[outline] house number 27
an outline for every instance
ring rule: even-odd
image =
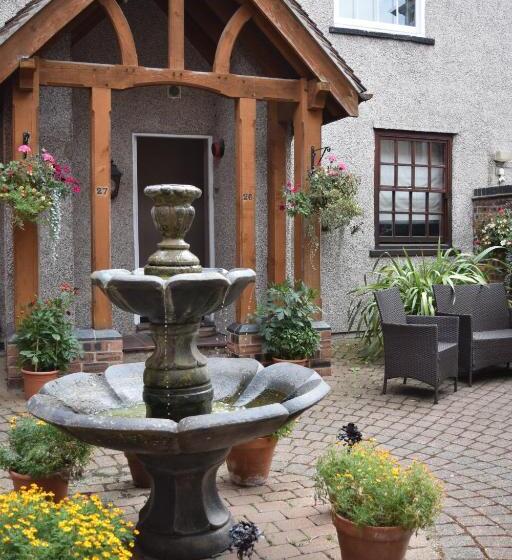
[[[102,186],[98,186],[97,188],[96,186],[96,195],[99,196],[105,196],[108,194],[109,188],[107,187]]]
[[[245,201],[251,201],[255,198],[254,197],[252,193],[243,193],[242,195],[242,199]]]

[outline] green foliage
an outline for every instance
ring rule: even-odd
[[[274,432],[273,436],[277,438],[278,440],[286,438],[291,436],[295,427],[296,422],[294,421],[290,421],[285,424],[275,432]]]
[[[482,219],[477,223],[477,231],[476,244],[483,249],[494,247],[501,248],[503,252],[512,250],[512,211],[509,209],[499,209],[497,214],[493,214]]]
[[[292,360],[310,358],[319,348],[320,336],[313,326],[312,322],[314,314],[320,310],[315,303],[316,292],[300,282],[293,287],[289,280],[283,283],[271,285],[267,291],[266,303],[258,307],[256,315],[265,344],[265,350],[277,358]]]
[[[303,190],[288,184],[284,191],[285,207],[289,216],[301,215],[305,218],[316,216],[320,219],[321,226],[324,231],[331,231],[344,228],[350,224],[354,218],[362,215],[362,210],[357,202],[357,194],[360,182],[357,176],[347,171],[347,167],[334,156],[330,156],[328,166],[316,166],[308,175],[309,189]]]
[[[441,485],[422,463],[414,462],[408,467],[401,466],[395,458],[386,451],[378,449],[375,443],[370,441],[364,441],[351,447],[340,444],[329,450],[317,463],[316,485],[318,495],[330,501],[334,512],[360,526],[383,527],[392,527],[396,526],[411,530],[418,530],[432,525],[441,510],[443,490]]]
[[[399,288],[407,315],[435,315],[433,285],[442,284],[453,286],[457,284],[487,284],[486,273],[483,269],[482,263],[486,262],[494,248],[490,248],[476,255],[459,253],[452,249],[444,251],[438,247],[437,257],[433,258],[424,258],[412,259],[407,255],[403,258],[389,258],[389,262],[383,265],[377,261],[372,272],[374,278],[373,282],[368,282],[365,276],[365,285],[349,292],[354,297],[349,312],[349,329],[359,332],[363,345],[363,357],[374,360],[382,354],[383,345],[379,314],[373,292],[394,287]]]
[[[89,496],[76,495],[57,504],[50,500],[51,495],[33,486],[22,492],[14,492],[0,495],[0,559],[7,560],[127,560],[133,559],[134,536],[133,525],[123,520],[123,512],[118,508],[103,505],[98,496]]]
[[[30,305],[28,312],[24,314],[16,335],[16,342],[19,352],[19,362],[22,367],[29,365],[36,371],[47,371],[58,370],[65,371],[70,363],[80,355],[80,347],[73,331],[73,326],[68,316],[70,307],[74,300],[74,291],[68,284],[62,284],[60,296],[45,301],[37,300]]]
[[[63,473],[72,477],[79,477],[91,457],[92,447],[79,441],[73,437],[53,426],[31,416],[18,417],[11,420],[11,426],[8,437],[8,444],[0,446],[0,468],[12,471],[35,478],[48,476],[59,473]]]

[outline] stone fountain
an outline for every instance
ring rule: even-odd
[[[312,370],[294,364],[278,364],[265,368],[253,359],[207,358],[197,349],[196,340],[202,317],[233,303],[255,278],[255,272],[247,269],[203,269],[184,238],[194,219],[193,201],[201,195],[199,188],[183,185],[160,185],[145,188],[145,193],[154,200],[153,219],[163,238],[145,268],[134,271],[114,270],[95,272],[91,280],[123,311],[148,317],[156,349],[145,363],[112,366],[102,375],[83,373],[68,375],[48,384],[27,403],[31,413],[94,445],[136,454],[145,466],[152,480],[151,494],[139,515],[137,545],[139,557],[146,560],[199,560],[220,553],[229,547],[232,518],[217,491],[216,474],[232,446],[272,433],[322,399],[329,391],[328,385]]]

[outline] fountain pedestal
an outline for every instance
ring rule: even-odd
[[[229,448],[202,453],[174,455],[138,455],[152,479],[152,485],[150,497],[140,513],[138,525],[137,551],[142,560],[200,560],[225,551],[230,545],[229,531],[232,525],[231,515],[220,498],[216,484],[216,474],[229,452]]]

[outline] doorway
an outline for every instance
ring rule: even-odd
[[[154,226],[151,215],[152,200],[144,195],[144,190],[147,185],[168,184],[187,184],[195,186],[203,191],[203,196],[193,203],[196,213],[193,224],[185,239],[191,246],[190,250],[197,256],[204,267],[214,267],[213,202],[211,144],[211,136],[187,136],[140,134],[134,134],[133,139],[134,167],[134,238],[136,267],[145,265],[150,255],[156,251],[156,245],[162,238]]]

